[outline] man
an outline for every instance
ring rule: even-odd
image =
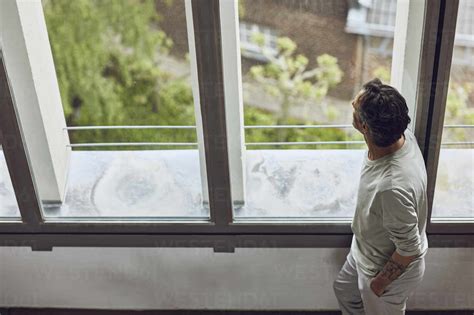
[[[378,78],[365,84],[352,103],[353,109],[353,126],[363,134],[368,149],[365,153],[361,174],[356,209],[351,228],[354,233],[350,251],[342,268],[333,284],[334,291],[343,314],[365,314],[369,315],[404,314],[408,297],[422,280],[425,268],[424,257],[428,248],[426,233],[427,207],[426,185],[427,177],[423,158],[413,133],[407,127],[410,122],[407,105],[401,94],[391,86],[383,84]]]

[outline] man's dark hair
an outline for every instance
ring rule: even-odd
[[[406,129],[411,120],[408,114],[408,108],[404,97],[394,88],[388,85],[383,84],[377,77],[363,85],[364,90],[359,99],[360,105],[358,111],[361,121],[367,124],[371,138],[375,144],[380,147],[386,147],[394,143],[399,139]]]

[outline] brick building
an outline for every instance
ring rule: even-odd
[[[239,4],[241,49],[242,53],[242,72],[244,76],[252,65],[265,62],[265,58],[260,54],[251,40],[252,32],[259,32],[265,35],[265,44],[270,50],[275,47],[276,37],[283,36],[291,38],[297,45],[297,52],[306,55],[310,61],[309,68],[315,66],[317,56],[326,53],[336,57],[339,65],[344,74],[341,83],[330,91],[328,95],[345,100],[350,99],[359,89],[362,83],[373,77],[377,69],[383,68],[390,72],[396,12],[396,0],[242,0]],[[452,70],[453,76],[457,81],[466,81],[474,76],[474,1],[461,0],[460,4]],[[177,56],[183,56],[188,50],[184,1],[180,0],[157,0],[157,10],[162,17],[160,26],[175,42],[171,53]]]

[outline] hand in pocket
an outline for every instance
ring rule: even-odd
[[[382,296],[385,290],[385,285],[379,280],[375,277],[373,278],[369,278],[369,287],[372,292],[379,297]]]

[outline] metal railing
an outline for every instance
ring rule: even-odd
[[[115,142],[111,143],[76,143],[68,145],[71,147],[114,147],[139,146],[197,146],[197,142]],[[196,126],[185,125],[179,126],[147,125],[141,126],[75,126],[63,128],[66,131],[103,130],[136,129],[196,129]],[[357,145],[364,144],[366,141],[355,141],[308,141],[286,142],[246,142],[245,146],[274,146],[297,145]],[[327,125],[258,125],[244,126],[244,130],[257,129],[339,129],[348,129],[354,127],[349,124],[329,124]],[[452,146],[459,145],[466,146],[474,145],[474,141],[460,141],[458,142],[445,142],[440,145],[445,146]],[[474,125],[445,125],[444,129],[467,129],[474,128]]]
[[[129,126],[123,125],[125,126],[74,126],[63,128],[67,131],[72,130],[98,130],[119,129],[194,129],[197,127],[193,126],[184,126],[186,125],[178,126],[174,126],[152,125],[142,125],[144,126],[138,125]]]
[[[441,145],[444,146],[466,145],[470,146],[474,145],[474,141],[460,141],[456,142],[442,142]],[[462,124],[464,125],[444,125],[443,128],[446,129],[469,129],[474,128],[474,125]]]
[[[70,147],[113,147],[142,146],[146,147],[159,146],[197,146],[197,142],[116,142],[112,143],[76,143],[68,145]],[[147,125],[140,126],[136,125],[131,126],[77,126],[67,127],[63,129],[66,131],[73,131],[96,130],[108,130],[131,129],[195,129],[196,126],[189,126],[184,125],[180,126]]]

